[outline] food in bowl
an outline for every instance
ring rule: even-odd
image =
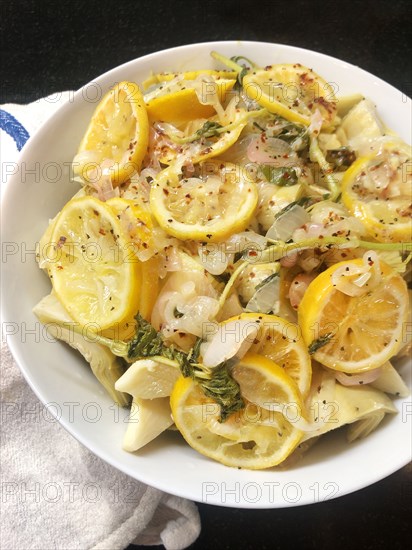
[[[322,77],[300,63],[257,66],[247,58],[227,58],[213,51],[217,69],[150,74],[143,83],[124,81],[114,86],[99,103],[72,163],[79,190],[50,223],[38,246],[38,265],[49,274],[53,290],[33,310],[51,333],[79,350],[114,401],[132,411],[122,447],[134,453],[167,429],[175,426],[193,449],[230,467],[257,469],[289,464],[325,433],[345,425],[350,442],[371,433],[386,415],[397,412],[392,396],[409,394],[392,361],[409,350],[403,331],[410,311],[406,280],[411,247],[409,146],[385,128],[372,102],[359,95],[340,98]]]

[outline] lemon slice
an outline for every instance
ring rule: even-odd
[[[410,169],[411,157],[411,148],[402,142],[392,144],[386,144],[382,151],[374,155],[360,158],[345,172],[342,183],[342,198],[343,202],[350,212],[361,220],[369,234],[379,241],[384,242],[404,242],[412,240],[412,174]]]
[[[314,351],[313,356],[317,361],[330,368],[348,373],[362,372],[376,368],[382,365],[397,352],[402,342],[402,332],[408,316],[408,294],[406,284],[402,276],[380,261],[381,278],[378,283],[359,295],[351,296],[334,287],[333,276],[338,269],[340,273],[358,268],[364,264],[361,258],[335,264],[319,275],[310,283],[298,308],[298,317],[304,340]]]
[[[257,70],[249,73],[243,79],[243,88],[249,98],[256,101],[271,112],[279,115],[293,122],[309,125],[313,114],[318,109],[322,116],[324,128],[332,125],[337,111],[336,100],[332,86],[310,69],[300,64],[280,64],[267,67],[263,70]]]
[[[238,109],[233,113],[233,117],[230,122],[230,128],[223,132],[218,137],[210,138],[205,141],[198,140],[181,145],[177,148],[164,146],[162,152],[161,162],[169,165],[177,161],[195,164],[221,155],[228,150],[231,146],[235,144],[248,121],[248,113],[243,109]],[[209,119],[209,122],[220,122],[217,116]]]
[[[216,111],[212,103],[214,98],[218,98],[220,102],[224,101],[227,93],[232,89],[236,81],[235,79],[223,79],[201,82],[192,81],[184,79],[174,83],[165,84],[164,86],[145,96],[146,106],[147,112],[150,120],[155,121],[172,122],[176,124],[180,124],[197,119],[206,119],[216,114]]]
[[[228,326],[228,331],[240,336],[248,334],[248,330],[257,324],[258,328],[257,333],[253,335],[253,342],[248,351],[262,355],[278,364],[293,379],[304,398],[308,394],[311,382],[311,359],[303,340],[299,326],[278,316],[258,313],[243,313],[240,315],[232,318],[221,324]]]
[[[124,233],[116,213],[110,206],[91,196],[73,199],[66,204],[56,220],[51,237],[55,250],[55,259],[49,263],[49,274],[56,294],[72,318],[82,325],[93,324],[93,330],[101,330],[119,323],[132,316],[140,291],[140,275],[137,262],[128,257],[130,241]]]
[[[151,244],[153,223],[150,215],[148,211],[141,208],[137,203],[132,200],[119,197],[115,197],[106,201],[107,205],[114,209],[121,224],[124,232],[130,240],[127,249],[125,251],[128,261],[132,261],[140,264],[141,282],[139,297],[135,313],[138,311],[143,318],[149,321],[159,290],[159,286],[158,263],[157,258],[152,258],[140,263],[136,257],[136,253],[140,250],[146,250]],[[134,325],[134,321],[132,319],[127,322],[129,326]]]
[[[254,183],[246,181],[242,178],[242,169],[238,166],[227,163],[213,166],[209,163],[205,170],[206,174],[200,178],[180,178],[173,167],[168,168],[159,174],[152,184],[150,195],[150,207],[159,224],[167,233],[183,240],[188,239],[205,242],[216,242],[244,229],[253,215],[258,201],[258,193]]]
[[[124,231],[128,236],[134,248],[138,250],[145,249],[149,246],[152,238],[152,233],[153,223],[149,212],[141,207],[138,202],[131,199],[127,199],[122,197],[114,197],[106,201],[106,205],[110,206],[115,211]]]
[[[110,168],[110,174],[114,186],[125,182],[134,173],[140,170],[143,159],[146,154],[149,140],[149,125],[144,100],[138,85],[132,82],[121,82],[109,91],[103,98],[97,107],[79,147],[78,153],[74,160],[74,168],[76,173],[81,175],[86,181],[96,178],[96,164],[100,165],[105,159],[114,163]]]
[[[174,387],[171,397],[172,416],[178,429],[190,446],[202,454],[228,466],[252,469],[265,469],[279,464],[289,456],[299,443],[302,437],[302,432],[294,426],[293,421],[302,415],[303,407],[299,392],[292,380],[283,369],[267,358],[253,354],[247,354],[232,370],[232,376],[238,381],[245,404],[245,409],[231,414],[225,422],[219,422],[219,406],[210,398],[205,396],[200,386],[190,378],[180,377]]]
[[[216,80],[221,79],[236,80],[238,72],[233,71],[223,70],[219,71],[208,69],[199,70],[180,72],[162,72],[153,74],[142,83],[143,90],[147,90],[151,86],[163,82],[168,82],[180,76],[185,80],[194,80],[200,76],[205,75],[213,77]]]

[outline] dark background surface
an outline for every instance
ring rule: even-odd
[[[410,25],[411,19],[410,1],[376,0],[335,2],[231,0],[191,2],[129,1],[124,2],[63,0],[57,3],[38,0],[1,0],[1,59],[0,102],[27,102],[51,93],[80,87],[103,72],[129,60],[154,51],[183,44],[214,40],[237,39],[277,42],[315,50],[343,59],[375,74],[410,96],[412,90]],[[338,499],[308,506],[278,510],[241,510],[199,505],[202,522],[202,533],[192,549],[311,549],[403,549],[411,537],[412,468],[408,466],[370,487]],[[348,464],[348,475],[357,466]]]
[[[412,82],[409,32],[411,12],[408,1],[372,0],[339,2],[331,1],[251,0],[153,1],[62,0],[58,2],[43,0],[1,0],[2,73],[0,102],[16,101],[25,102],[53,92],[78,88],[103,72],[125,62],[145,54],[177,45],[214,40],[237,39],[267,41],[293,45],[318,51],[341,58],[375,74],[411,96]]]

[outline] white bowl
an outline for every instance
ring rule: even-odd
[[[173,494],[212,504],[250,508],[273,508],[309,504],[355,491],[382,479],[408,463],[411,457],[411,400],[395,400],[399,414],[387,418],[377,430],[364,440],[348,445],[343,433],[331,433],[312,448],[301,462],[289,470],[248,471],[225,467],[196,453],[175,433],[166,433],[135,455],[123,451],[121,445],[128,414],[113,404],[81,358],[65,344],[51,340],[32,312],[33,306],[51,290],[49,280],[36,266],[33,251],[48,222],[77,190],[68,178],[70,164],[98,100],[113,84],[122,80],[142,81],[151,72],[215,67],[209,54],[212,49],[227,55],[245,55],[263,66],[280,62],[299,63],[311,67],[333,85],[338,96],[360,92],[374,101],[384,122],[411,143],[410,102],[402,93],[373,75],[342,61],[317,53],[293,47],[267,43],[233,41],[204,43],[169,49],[134,60],[106,73],[82,88],[44,124],[25,146],[20,159],[20,171],[9,180],[3,199],[3,243],[14,243],[7,249],[16,251],[3,259],[3,318],[9,332],[17,331],[8,337],[9,346],[26,379],[42,402],[46,404],[65,428],[94,453],[118,469],[143,482]],[[410,363],[403,366],[403,374],[410,385]]]

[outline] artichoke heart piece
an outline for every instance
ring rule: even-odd
[[[307,409],[309,413],[311,422],[318,427],[314,430],[305,432],[302,442],[349,424],[347,439],[351,441],[365,437],[377,427],[387,413],[396,413],[397,411],[390,398],[383,392],[371,386],[343,386],[336,381],[334,373],[317,367],[313,372],[312,387],[307,403]]]
[[[348,145],[360,155],[368,154],[371,140],[379,138],[385,134],[385,128],[377,113],[375,105],[368,99],[363,99],[350,110],[343,119],[337,135],[343,145]]]
[[[375,381],[371,383],[371,386],[383,392],[388,393],[397,397],[406,397],[410,395],[409,389],[400,375],[393,365],[388,361],[381,368],[381,374]]]
[[[133,400],[126,432],[123,441],[123,449],[129,452],[133,452],[138,450],[153,440],[174,423],[171,414],[169,398],[164,397],[153,399],[142,399],[135,397]]]
[[[125,371],[122,362],[108,349],[104,346],[100,344],[86,340],[84,337],[73,330],[73,326],[76,324],[71,318],[55,294],[53,292],[41,300],[34,308],[33,312],[46,327],[49,334],[55,338],[63,341],[67,343],[73,348],[79,351],[84,358],[89,363],[93,373],[114,401],[120,406],[125,407],[129,405],[130,400],[128,395],[115,389],[115,384]]]
[[[180,371],[178,367],[162,364],[150,359],[141,359],[133,363],[115,384],[117,390],[128,393],[134,397],[140,399],[150,399],[166,397],[170,396],[174,385],[180,375]]]

